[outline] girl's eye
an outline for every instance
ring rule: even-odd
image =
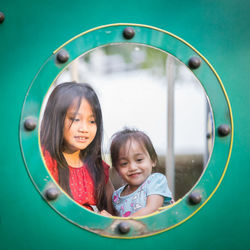
[[[73,122],[77,122],[81,120],[78,118],[73,118],[75,117],[69,119],[72,120]]]
[[[95,120],[91,120],[90,122],[91,124],[95,124],[96,123]]]
[[[144,161],[143,160],[143,158],[139,158],[135,161],[140,162]]]
[[[121,162],[120,165],[122,166],[126,166],[128,162]]]

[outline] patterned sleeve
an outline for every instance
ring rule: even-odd
[[[49,172],[58,184],[58,180],[59,182],[58,174],[57,163],[55,159],[52,158],[50,154],[47,150],[43,150],[43,154],[46,165],[47,168]]]
[[[164,197],[164,206],[173,203],[172,193],[171,192],[168,186],[166,177],[163,174],[159,173],[155,173],[150,176],[147,181],[147,186],[146,188],[147,196],[151,195],[156,194],[160,195]]]

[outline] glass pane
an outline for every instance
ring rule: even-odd
[[[44,99],[43,110],[46,106],[46,101],[53,89],[58,85],[64,82],[73,81],[77,83],[87,83],[91,85],[98,95],[103,115],[104,132],[103,153],[104,160],[110,165],[109,150],[112,135],[125,127],[134,128],[144,131],[151,139],[160,161],[159,171],[167,176],[169,186],[176,201],[190,190],[198,180],[206,166],[213,147],[213,120],[211,108],[208,99],[202,86],[193,73],[181,62],[171,55],[161,50],[144,45],[143,44],[112,44],[97,48],[84,54],[74,61],[60,74]],[[111,180],[116,190],[124,183],[113,168],[111,169]],[[42,119],[42,110],[40,120]]]

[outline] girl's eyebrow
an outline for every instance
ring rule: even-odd
[[[122,160],[126,160],[128,159],[124,156],[122,158],[121,156],[118,160],[120,161]]]
[[[77,112],[68,112],[69,115],[79,115],[79,113]]]
[[[133,157],[142,156],[145,154],[141,153],[137,153],[133,155],[135,156]],[[119,160],[127,160],[127,157],[125,156],[123,156],[118,159]]]
[[[81,113],[77,112],[68,112],[68,115],[74,115],[72,116],[81,115]],[[91,119],[92,117],[95,118],[94,114],[91,114],[90,117]]]
[[[137,153],[133,156],[137,156],[144,155],[144,153]]]

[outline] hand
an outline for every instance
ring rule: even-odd
[[[113,216],[105,210],[103,210],[99,213],[102,215],[108,217]]]

